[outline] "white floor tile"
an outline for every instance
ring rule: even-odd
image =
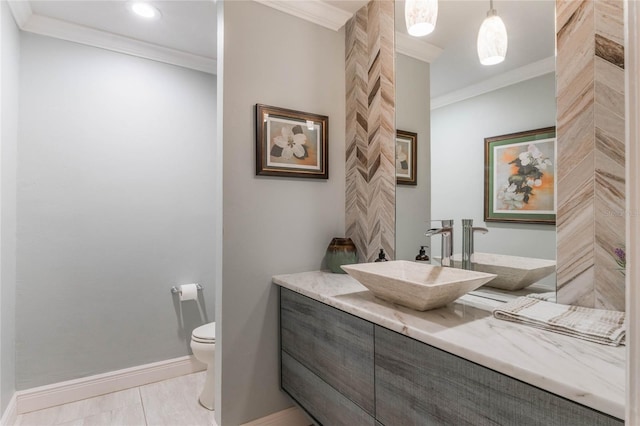
[[[104,412],[67,423],[64,423],[56,426],[141,426],[145,426],[146,424],[144,412],[141,404],[139,404]]]
[[[198,397],[204,383],[206,372],[200,372],[140,387],[140,392],[148,426],[206,426],[215,425],[214,412],[206,409],[199,404]]]
[[[198,404],[198,397],[204,383],[206,371],[184,376],[127,390],[29,413],[18,416],[16,426],[212,426],[216,426],[213,412],[206,409]]]
[[[138,388],[134,388],[67,404],[20,415],[17,423],[21,426],[51,426],[76,424],[75,421],[82,421],[86,418],[115,410],[127,408],[131,406],[141,405],[140,397]]]

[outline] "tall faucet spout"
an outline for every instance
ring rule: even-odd
[[[488,232],[488,228],[478,227],[473,227],[473,219],[463,219],[463,239],[462,262],[462,269],[473,270],[474,244],[474,232],[480,232],[484,234]]]
[[[441,265],[444,267],[448,267],[452,266],[453,244],[453,220],[442,220],[442,227],[438,228],[433,228],[426,231],[425,235],[429,237],[436,235],[441,235]]]
[[[430,229],[425,232],[425,236],[429,236],[445,234],[450,234],[452,229],[448,228],[433,228],[431,229]]]

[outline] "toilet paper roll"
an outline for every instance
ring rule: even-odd
[[[198,296],[198,291],[197,284],[187,284],[185,285],[181,285],[180,288],[179,296],[180,301],[197,300]]]

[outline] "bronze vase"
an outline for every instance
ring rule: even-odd
[[[332,273],[345,273],[345,271],[340,268],[341,265],[350,264],[354,264],[358,262],[356,246],[350,238],[333,238],[327,249],[325,258],[327,266]]]

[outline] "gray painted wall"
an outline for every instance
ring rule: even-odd
[[[200,282],[205,288],[209,321],[213,321],[214,270],[213,266],[214,188],[213,154],[216,126],[216,79],[212,75],[33,34],[23,34],[21,47],[20,118],[20,149],[18,154],[17,329],[17,389],[22,389],[187,355],[191,329],[201,323],[195,302],[184,302],[185,328],[180,326],[176,300],[169,291],[173,284]]]
[[[280,12],[255,2],[224,2],[224,114],[223,127],[224,137],[223,270],[221,312],[216,313],[222,320],[215,356],[221,356],[221,425],[237,425],[286,408],[293,404],[279,389],[278,326],[278,290],[271,282],[272,275],[319,269],[330,238],[344,234],[345,162],[345,106],[344,31],[335,32]],[[254,106],[257,102],[264,104],[329,115],[329,181],[289,178],[255,177]]]
[[[1,77],[0,102],[1,107],[0,172],[0,313],[0,415],[5,409],[15,390],[15,303],[16,281],[16,157],[18,136],[19,70],[20,53],[19,48],[19,32],[8,7],[6,1],[0,1]]]
[[[553,73],[433,110],[431,115],[432,135],[432,218],[455,219],[454,251],[459,254],[461,246],[461,218],[473,218],[475,226],[484,226],[484,138],[551,126],[555,125],[556,112],[555,95],[555,77]],[[478,234],[475,239],[475,249],[479,252],[489,252],[550,259],[555,259],[556,249],[555,226],[493,223],[486,226],[491,230],[488,234]],[[432,251],[439,256],[440,250],[439,237],[434,237]],[[555,277],[550,278],[555,284]]]
[[[397,129],[418,133],[417,160],[417,186],[397,185],[396,190],[396,259],[414,260],[419,251],[420,245],[429,245],[429,240],[424,236],[424,232],[430,227],[431,193],[431,181],[430,170],[431,166],[430,127],[430,68],[429,64],[401,54],[396,54],[396,125]]]

